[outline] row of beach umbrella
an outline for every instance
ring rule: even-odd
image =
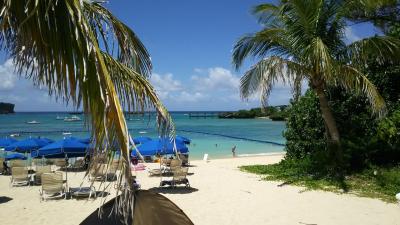
[[[90,138],[80,139],[73,137],[67,137],[57,142],[47,138],[29,138],[19,141],[15,139],[6,137],[8,138],[0,138],[0,148],[4,148],[7,151],[14,152],[11,154],[7,154],[5,158],[8,160],[17,159],[26,159],[26,156],[18,153],[30,153],[32,158],[39,158],[43,157],[50,158],[62,158],[66,156],[70,157],[83,157],[92,146]],[[174,154],[176,150],[181,153],[188,153],[188,149],[186,145],[190,143],[190,139],[182,136],[176,136],[174,141],[164,138],[152,139],[148,137],[137,137],[132,140],[135,145],[137,145],[136,149],[139,151],[142,156],[151,156],[159,154],[161,155],[168,154]],[[137,156],[137,150],[132,151],[132,156]]]

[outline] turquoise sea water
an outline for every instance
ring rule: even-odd
[[[236,145],[236,153],[239,155],[270,153],[283,151],[283,145],[285,140],[282,134],[285,128],[285,122],[276,122],[266,119],[229,119],[207,118],[190,118],[187,112],[173,112],[172,115],[176,128],[176,133],[189,138],[193,141],[189,147],[190,151],[190,157],[193,159],[200,159],[207,152],[210,158],[222,158],[231,157],[231,148]],[[35,137],[40,136],[55,139],[61,139],[65,132],[72,133],[72,136],[79,137],[88,137],[89,133],[87,128],[84,124],[84,115],[77,115],[83,120],[78,122],[66,122],[62,120],[56,120],[56,116],[63,117],[70,117],[69,113],[18,113],[6,115],[0,115],[0,138],[15,133],[22,135],[16,139],[23,139],[30,136]],[[153,116],[129,116],[127,121],[130,132],[133,137],[141,136],[158,137],[158,136]],[[28,124],[25,122],[34,120],[40,122],[40,124]]]

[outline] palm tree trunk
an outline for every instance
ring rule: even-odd
[[[340,135],[337,126],[336,121],[331,110],[329,106],[328,101],[323,88],[319,86],[313,88],[316,92],[319,99],[321,113],[324,121],[327,132],[328,146],[328,150],[332,156],[335,169],[338,173],[339,177],[343,177],[343,152],[341,146],[340,139]]]
[[[327,129],[329,138],[332,142],[339,143],[340,143],[340,135],[337,126],[336,121],[328,104],[328,101],[325,94],[323,89],[321,88],[316,88],[316,92],[319,99],[321,113],[325,123],[325,125]]]

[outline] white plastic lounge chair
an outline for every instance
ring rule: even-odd
[[[34,183],[38,185],[41,184],[41,177],[43,173],[49,173],[53,172],[51,170],[51,165],[46,165],[48,166],[38,166],[37,165],[35,174],[34,179]]]
[[[4,174],[5,173],[5,169],[3,164],[5,160],[4,158],[0,158],[0,174]]]
[[[161,165],[169,167],[171,162],[171,159],[163,158],[161,160]]]
[[[11,160],[10,163],[10,167],[23,167],[27,166],[26,160]]]
[[[66,197],[65,193],[65,189],[63,181],[63,174],[61,173],[55,172],[57,173],[43,173],[41,177],[42,183],[42,188],[40,192],[41,200],[46,200],[49,198],[55,198]]]
[[[176,168],[172,171],[173,173],[173,175],[172,180],[164,180],[160,182],[160,187],[167,185],[172,187],[176,187],[178,185],[183,184],[187,187],[190,187],[190,184],[187,178],[186,177],[188,173],[188,167],[182,167],[180,168]]]
[[[164,170],[164,168],[159,168],[151,169],[147,168],[145,169],[149,174],[149,176],[161,176],[163,174]]]
[[[91,186],[92,187],[83,187],[73,188],[69,188],[70,194],[71,192],[71,197],[80,198],[86,198],[90,199],[92,195],[93,196],[95,197],[93,198],[97,198],[96,193],[95,187]]]
[[[12,174],[11,181],[11,186],[25,185],[29,185],[30,181],[30,176],[29,178],[28,170],[24,167],[12,167],[11,170]]]
[[[65,167],[67,164],[65,158],[58,158],[53,160],[54,164],[55,165],[61,168]]]
[[[69,167],[69,168],[76,171],[79,170],[83,169],[85,166],[85,161],[82,159],[78,159],[70,166]]]
[[[182,161],[182,165],[189,165],[189,156],[188,154],[184,154],[180,153],[179,156],[180,160]]]
[[[89,180],[94,181],[101,181],[105,179],[106,179],[107,171],[106,172],[107,164],[98,164],[94,167],[93,165],[92,168],[91,167],[89,175]]]
[[[104,164],[106,165],[105,168],[107,169],[106,174],[106,181],[111,180],[117,179],[116,178],[116,176],[117,170],[121,170],[122,166],[122,162],[119,161],[119,160],[116,160],[112,161],[111,165]]]

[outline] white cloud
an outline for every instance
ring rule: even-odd
[[[259,106],[259,95],[252,96],[248,101],[241,101],[239,91],[240,75],[236,74],[229,70],[221,67],[214,67],[212,68],[197,68],[193,69],[193,76],[179,77],[170,73],[160,74],[154,73],[150,80],[160,98],[167,107],[171,110],[234,110]],[[33,86],[32,81],[21,78],[15,73],[13,64],[11,60],[8,60],[0,65],[0,101],[16,103],[16,111],[33,111],[60,110],[71,109],[71,106],[67,107],[61,101],[57,103],[54,99],[48,96],[47,87],[39,88]],[[285,104],[286,99],[291,95],[290,91],[284,91],[281,82],[278,82],[276,88],[282,91],[277,92],[279,96],[271,94],[271,103]]]
[[[173,74],[169,73],[162,75],[155,73],[151,76],[150,81],[157,93],[161,100],[165,100],[169,98],[171,92],[174,92],[182,90],[182,85],[180,81],[174,79]]]
[[[357,41],[361,39],[361,37],[356,34],[351,27],[350,28],[349,26],[345,28],[345,37],[351,42]]]
[[[198,109],[203,110],[207,109],[210,110],[233,109],[255,107],[260,106],[259,92],[250,97],[244,102],[240,97],[239,87],[240,83],[240,76],[233,73],[229,70],[221,67],[205,68],[194,68],[195,75],[191,76],[190,80],[186,81],[177,79],[170,73],[164,75],[154,74],[151,79],[151,82],[154,86],[159,96],[168,108],[172,107],[173,109],[188,110]],[[270,97],[270,105],[283,104],[287,104],[292,95],[290,86],[279,79],[276,83]]]
[[[179,94],[175,99],[179,102],[196,102],[207,99],[209,97],[206,94],[199,92],[190,93],[186,91],[183,91],[179,93]]]
[[[199,73],[203,73],[204,71],[204,70],[200,68],[196,68],[195,67],[194,72]]]
[[[170,73],[168,73],[164,75],[160,75],[155,73],[151,76],[150,81],[156,90],[162,92],[178,91],[182,89],[182,86],[180,81],[174,79],[172,74]]]
[[[237,90],[239,87],[240,79],[237,75],[233,75],[231,71],[224,68],[218,67],[214,67],[216,68],[209,68],[207,72],[209,73],[205,76],[201,76],[197,75],[192,76],[192,80],[195,82],[196,86],[195,85],[196,90],[207,90],[218,89],[233,90]]]
[[[14,95],[13,94],[10,94],[6,95],[0,95],[0,101],[5,102],[19,103],[23,103],[28,100],[27,97]]]
[[[4,64],[0,65],[0,90],[10,90],[14,88],[17,77],[16,73],[14,71],[14,65],[11,59],[8,59]]]

